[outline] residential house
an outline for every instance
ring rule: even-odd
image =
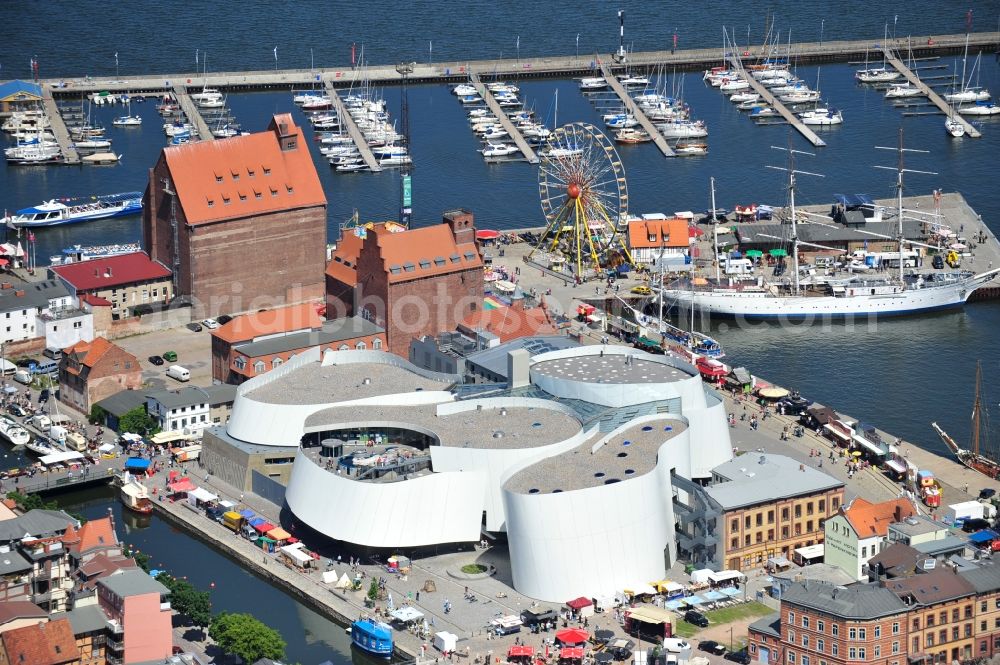
[[[909,577],[893,579],[885,582],[886,588],[898,596],[909,609],[908,651],[911,661],[919,654],[927,654],[929,661],[948,663],[957,660],[967,661],[972,658],[976,642],[975,625],[976,587],[950,568],[942,566],[920,572]]]
[[[43,622],[49,620],[49,613],[29,601],[5,601],[0,603],[0,633],[25,626],[36,624],[41,621]]]
[[[77,302],[62,282],[52,279],[39,282],[0,282],[0,343],[8,343],[41,337],[45,339],[45,347],[63,348],[79,341],[92,339],[94,334],[92,315],[80,309]]]
[[[108,618],[98,605],[93,604],[81,606],[77,603],[71,611],[52,615],[52,621],[66,620],[70,623],[78,652],[80,665],[109,665],[115,662],[113,658],[107,658],[107,641],[110,634]]]
[[[236,386],[223,384],[205,387],[189,386],[176,390],[151,392],[146,394],[146,411],[156,419],[161,430],[166,431],[177,431],[189,434],[200,434],[203,429],[228,422],[228,418],[236,393]]]
[[[122,556],[122,549],[111,516],[107,516],[87,521],[77,530],[68,530],[64,537],[66,543],[72,557],[78,566],[99,555]]]
[[[231,314],[322,298],[327,238],[327,201],[305,136],[290,114],[275,114],[266,130],[217,142],[198,142],[164,148],[149,175],[143,210],[143,244],[152,259],[174,269],[178,295],[189,298],[200,316]]]
[[[165,586],[140,569],[118,571],[100,580],[97,585],[99,606],[112,622],[112,631],[107,641],[108,659],[128,665],[168,658],[172,652],[172,628],[170,603],[165,600],[169,592]]]
[[[70,621],[64,619],[46,621],[3,632],[0,636],[3,648],[0,652],[0,665],[80,665],[81,661]]]
[[[669,218],[661,214],[648,214],[628,221],[628,247],[633,260],[637,265],[655,265],[662,258],[666,261],[675,261],[689,252],[691,241],[688,220],[681,218]]]
[[[748,627],[748,653],[753,660],[772,665],[905,665],[909,662],[907,656],[907,626],[908,606],[895,593],[878,584],[858,584],[845,587],[817,581],[806,581],[793,584],[781,595],[779,616],[766,617]]]
[[[120,347],[102,337],[95,337],[91,342],[81,341],[65,349],[59,365],[60,399],[68,405],[86,414],[95,403],[123,389],[139,389],[142,384],[141,368],[137,358]]]
[[[50,267],[49,273],[63,282],[71,293],[78,298],[86,296],[91,303],[110,302],[113,320],[123,319],[132,315],[132,309],[141,305],[164,305],[172,299],[172,272],[163,264],[150,259],[143,251],[95,259]]]
[[[914,515],[916,511],[908,500],[901,498],[874,504],[862,498],[856,498],[850,505],[844,506],[838,514],[827,521],[824,528],[826,545],[825,562],[839,566],[860,581],[867,576],[864,567],[872,557],[878,554],[887,538],[890,524],[900,522]]]
[[[30,601],[46,609],[61,609],[65,607],[68,591],[72,586],[65,581],[69,570],[64,561],[66,554],[65,548],[54,546],[55,539],[62,536],[76,521],[62,511],[36,509],[9,520],[0,521],[0,602],[13,601]]]

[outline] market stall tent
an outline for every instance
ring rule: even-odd
[[[594,615],[594,604],[590,599],[583,597],[580,597],[566,602],[566,606],[577,613],[580,618],[589,617]]]
[[[457,635],[446,631],[435,633],[433,640],[433,646],[441,652],[450,652],[455,650],[457,643]]]

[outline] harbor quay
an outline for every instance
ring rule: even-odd
[[[642,71],[660,66],[675,67],[681,70],[696,70],[720,64],[724,59],[720,48],[712,47],[630,53],[624,61],[610,54],[583,54],[569,56],[431,63],[416,63],[406,79],[412,83],[454,82],[468,79],[470,72],[498,77],[541,78],[593,75],[603,63],[616,72],[628,68]],[[320,81],[328,81],[337,86],[347,86],[360,75],[360,69],[319,67],[312,69],[287,69],[216,73],[182,72],[131,76],[126,79],[91,77],[43,79],[41,84],[57,98],[71,97],[93,92],[127,92],[134,94],[170,92],[175,83],[191,89],[208,87],[234,91],[309,87]],[[780,47],[773,56],[803,63],[863,60],[868,50],[876,51],[880,40],[860,39],[817,42],[799,42]],[[897,39],[893,44],[894,48],[911,49],[916,58],[960,53],[966,47],[966,36],[972,48],[992,48],[1000,39],[999,32],[977,32],[969,34],[925,35]],[[366,65],[363,76],[372,83],[382,85],[399,84],[402,78],[394,63]],[[741,59],[757,59],[767,54],[760,45],[734,52]]]

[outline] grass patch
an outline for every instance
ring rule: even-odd
[[[474,564],[467,564],[461,567],[461,572],[468,574],[480,574],[486,572],[487,568],[484,565],[472,563]]]
[[[726,624],[743,619],[756,618],[771,614],[775,611],[761,603],[755,601],[715,610],[711,610],[704,613],[709,620],[711,625]],[[702,629],[681,619],[674,627],[674,634],[679,637],[689,639],[693,637]]]

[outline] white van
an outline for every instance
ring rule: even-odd
[[[41,414],[30,417],[27,422],[42,432],[47,432],[51,429],[52,425],[51,421],[47,415]]]
[[[14,381],[25,385],[29,385],[32,381],[32,375],[28,370],[24,369],[18,369],[14,374]]]
[[[753,264],[751,260],[743,258],[736,259],[730,258],[725,261],[725,274],[729,275],[738,274],[753,274]]]
[[[190,371],[182,366],[178,365],[171,365],[167,370],[166,375],[181,382],[186,382],[190,380]]]

